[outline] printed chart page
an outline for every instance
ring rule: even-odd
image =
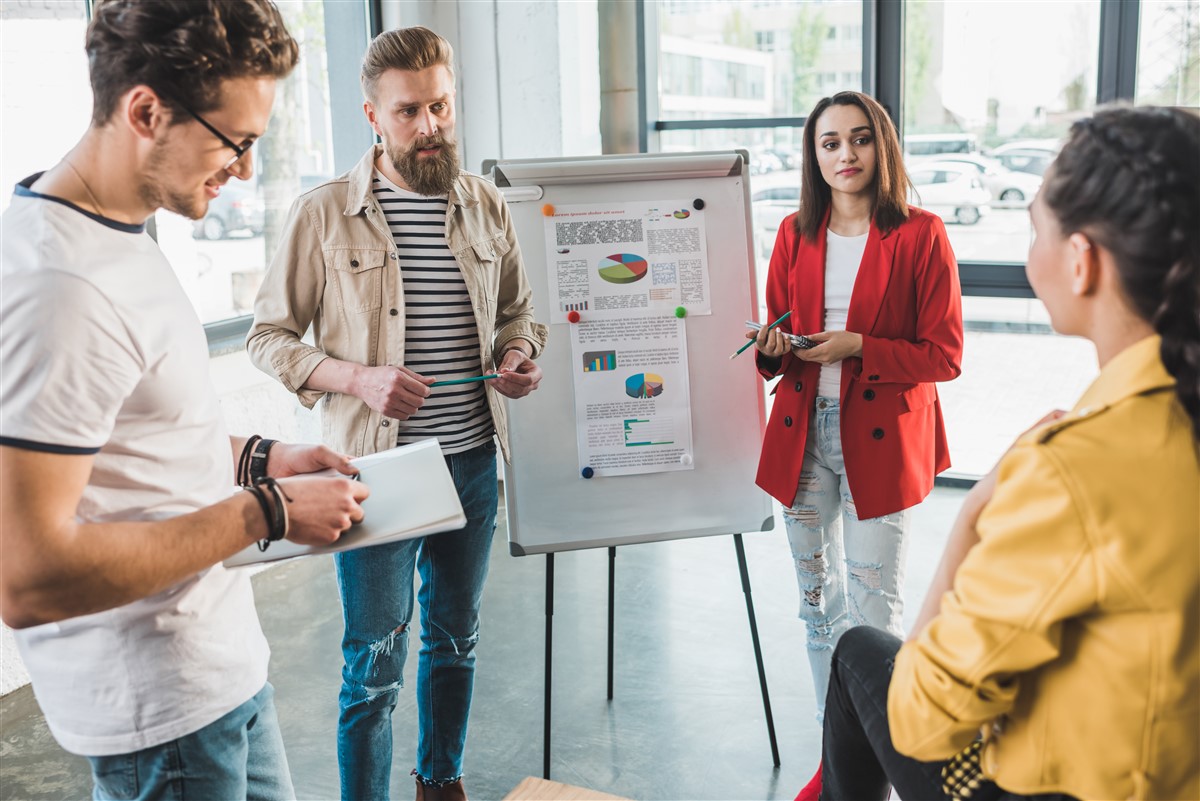
[[[684,320],[673,317],[630,317],[584,322],[570,326],[572,341],[572,371],[574,380],[577,440],[581,475],[602,477],[693,469],[691,413]]]
[[[545,220],[545,228],[552,323],[568,323],[568,313],[578,311],[588,320],[607,319],[637,315],[664,315],[683,305],[689,315],[711,315],[711,303],[703,211],[692,209],[690,200],[559,206]]]

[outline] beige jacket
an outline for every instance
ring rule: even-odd
[[[926,761],[945,759],[966,746],[986,723],[982,768],[1004,789],[1020,794],[1065,793],[1080,799],[1199,799],[1200,793],[1200,471],[1193,431],[1159,357],[1160,338],[1152,335],[1112,358],[1070,414],[1023,437],[1001,461],[997,486],[976,527],[981,541],[968,553],[936,617],[915,640],[904,645],[896,660],[887,701],[893,744],[902,753]]]
[[[328,446],[356,457],[394,447],[396,425],[354,396],[304,389],[304,384],[320,362],[329,357],[370,366],[405,364],[405,300],[395,243],[371,190],[374,164],[383,147],[376,145],[349,173],[304,193],[293,203],[282,238],[256,298],[254,321],[247,338],[247,351],[255,366],[275,377],[309,409],[321,401],[323,438]],[[473,306],[485,371],[509,341],[520,337],[533,344],[535,359],[544,347],[548,329],[534,321],[531,294],[507,204],[494,186],[481,177],[461,172],[449,194],[445,234],[463,275]],[[501,451],[509,459],[506,412],[502,397],[489,387],[485,388]],[[300,341],[312,325],[315,346]]]

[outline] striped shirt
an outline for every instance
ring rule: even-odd
[[[481,349],[471,301],[460,269],[448,245],[445,232],[448,203],[447,196],[424,196],[399,188],[376,170],[372,191],[382,210],[396,243],[405,299],[405,366],[417,373],[445,380],[482,375]],[[490,441],[494,430],[482,381],[467,384],[434,388],[423,406],[408,420],[399,423],[397,444],[401,445],[436,436],[445,454],[462,452]]]

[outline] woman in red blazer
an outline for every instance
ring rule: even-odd
[[[766,379],[778,378],[756,482],[782,503],[801,593],[800,616],[807,622],[809,650],[821,719],[832,651],[840,634],[854,625],[867,624],[901,634],[901,588],[908,509],[927,497],[936,474],[950,465],[936,383],[958,377],[963,341],[961,299],[956,263],[941,219],[906,203],[910,188],[895,127],[874,99],[856,92],[844,92],[818,102],[805,127],[800,211],[782,223],[770,264],[766,298],[770,321],[792,312],[784,325],[757,333],[757,366]],[[818,344],[808,349],[793,348],[780,330],[806,334]]]

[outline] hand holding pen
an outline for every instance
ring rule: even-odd
[[[747,332],[746,336],[750,340],[740,347],[730,358],[731,360],[746,350],[752,345],[756,345],[759,351],[765,355],[778,357],[785,353],[790,346],[783,344],[777,355],[774,351],[781,341],[786,343],[777,327],[790,316],[792,311],[788,311],[768,326],[759,329],[757,335],[752,330]],[[755,329],[755,323],[746,323],[751,329]]]

